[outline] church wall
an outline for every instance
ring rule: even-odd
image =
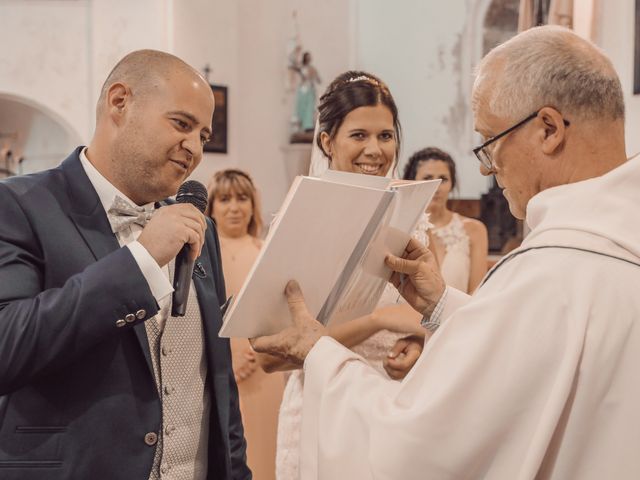
[[[201,163],[192,176],[193,179],[200,181],[206,185],[213,173],[223,168],[236,167],[239,161],[239,153],[243,130],[239,107],[243,100],[239,86],[240,82],[239,73],[240,64],[242,59],[239,52],[238,9],[236,1],[216,0],[173,0],[172,22],[173,48],[172,52],[203,73],[206,64],[210,66],[209,83],[227,86],[228,90],[227,105],[228,118],[227,133],[227,153],[205,153]]]
[[[89,111],[86,107],[90,89],[87,81],[89,66],[89,50],[86,35],[87,16],[89,11],[86,2],[41,2],[36,6],[30,2],[9,1],[0,3],[0,16],[2,23],[0,30],[0,42],[4,50],[0,67],[0,93],[30,100],[63,117],[82,139],[87,139],[90,133],[89,122]],[[35,8],[38,13],[34,15]]]
[[[319,95],[336,75],[348,68],[349,49],[348,26],[348,2],[343,0],[280,0],[276,2],[264,2],[260,0],[239,0],[238,24],[239,52],[239,82],[236,88],[241,98],[235,110],[240,119],[239,133],[240,139],[238,164],[252,173],[262,193],[266,221],[270,220],[269,215],[278,209],[288,189],[292,179],[289,171],[297,156],[287,151],[294,94],[293,90],[287,88],[286,49],[288,41],[295,33],[292,11],[297,9],[300,39],[304,50],[309,50],[322,81],[317,90]]]
[[[0,30],[0,43],[5,47],[0,67],[0,95],[5,95],[37,108],[54,119],[58,118],[69,135],[70,144],[65,147],[70,150],[78,142],[87,143],[92,135],[95,122],[95,105],[102,82],[115,62],[126,53],[137,48],[154,48],[166,50],[170,49],[167,18],[169,0],[139,0],[132,2],[125,0],[68,0],[36,1],[4,0],[0,5],[0,16],[2,23]],[[56,165],[60,159],[50,157],[49,165],[41,164],[42,168]],[[30,170],[27,157],[24,169]]]
[[[616,0],[604,2],[598,31],[598,43],[611,58],[620,77],[625,97],[626,111],[626,123],[625,128],[626,132],[627,154],[630,156],[640,152],[640,95],[633,95],[635,15],[635,2],[629,1]]]
[[[427,146],[437,146],[449,152],[455,159],[459,170],[460,186],[458,194],[463,198],[476,198],[488,188],[488,181],[479,174],[477,161],[471,151],[478,139],[473,132],[470,102],[470,92],[472,84],[472,66],[475,60],[476,42],[482,38],[476,35],[481,16],[477,5],[487,1],[449,0],[444,8],[442,3],[413,0],[397,2],[391,10],[385,0],[358,0],[356,25],[357,37],[355,65],[378,75],[388,83],[397,103],[404,132],[404,144],[400,160],[401,168],[413,152]]]
[[[135,0],[60,0],[38,1],[4,0],[0,2],[0,16],[3,20],[0,42],[8,47],[0,64],[0,94],[25,98],[63,120],[73,140],[89,141],[93,130],[94,108],[102,81],[115,62],[125,53],[138,48],[157,48],[175,53],[200,70],[208,63],[211,67],[210,81],[229,86],[228,154],[207,154],[193,176],[205,183],[214,171],[233,165],[250,170],[262,192],[266,215],[278,209],[292,179],[286,152],[293,95],[286,85],[286,46],[294,31],[291,11],[297,10],[302,45],[311,52],[323,82],[318,89],[320,93],[334,76],[349,68],[360,68],[377,74],[389,84],[399,107],[405,134],[401,165],[413,151],[427,145],[437,145],[451,152],[458,162],[460,173],[460,198],[478,197],[489,186],[487,180],[479,175],[477,162],[469,151],[479,140],[473,132],[469,98],[474,64],[478,61],[482,16],[489,0],[452,0],[445,3],[404,0],[391,7],[384,0],[280,0],[272,2],[257,0]],[[634,4],[630,1],[607,2],[600,19],[598,42],[611,57],[622,79],[627,105],[627,139],[629,155],[640,151],[640,96],[632,95],[633,69]]]

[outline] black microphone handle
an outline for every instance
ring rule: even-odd
[[[172,302],[171,315],[175,317],[181,317],[185,315],[191,282],[191,278],[195,261],[189,258],[190,246],[185,244],[176,257],[175,262],[175,267],[173,283],[174,291],[172,297]]]

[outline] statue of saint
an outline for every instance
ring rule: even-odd
[[[317,99],[316,87],[321,81],[316,68],[311,64],[312,60],[311,53],[307,51],[302,54],[297,71],[299,75],[298,84],[296,89],[295,110],[295,114],[299,127],[299,131],[306,132],[311,132],[314,130],[315,122],[316,98]]]

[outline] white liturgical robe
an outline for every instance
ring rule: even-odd
[[[632,160],[601,177],[549,189],[536,195],[528,204],[527,221],[532,230],[521,247],[497,265],[476,293],[460,302],[461,294],[447,295],[446,310],[452,313],[425,346],[422,356],[403,382],[395,382],[379,374],[358,356],[328,337],[323,337],[310,352],[304,364],[305,376],[302,437],[301,478],[329,480],[348,479],[456,480],[467,479],[518,480],[591,480],[640,478],[640,264],[640,160]]]

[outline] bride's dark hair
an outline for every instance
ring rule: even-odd
[[[328,157],[321,143],[321,133],[326,132],[330,138],[334,137],[347,115],[358,107],[384,105],[392,112],[396,141],[396,158],[398,158],[401,142],[401,129],[396,105],[387,85],[374,75],[361,71],[347,71],[334,79],[319,100],[318,111],[318,130],[316,138],[316,142],[321,151]]]

